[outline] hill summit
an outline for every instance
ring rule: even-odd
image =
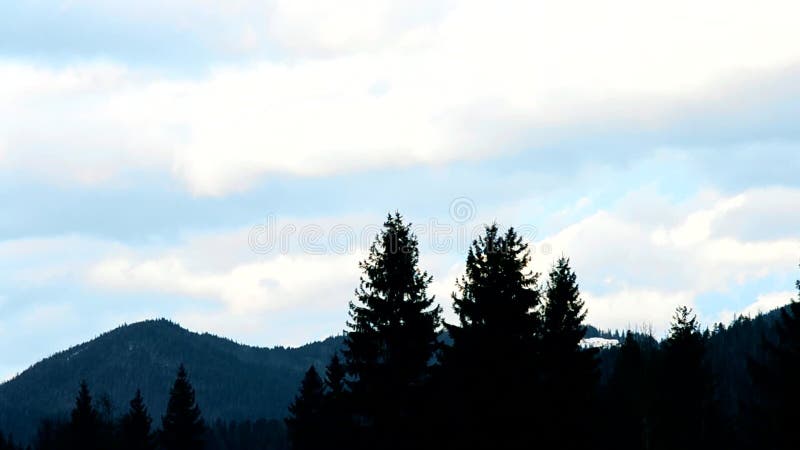
[[[33,435],[40,420],[44,418],[65,418],[72,408],[79,383],[86,379],[95,398],[106,400],[114,416],[123,413],[137,389],[141,390],[154,419],[159,420],[165,409],[170,388],[179,364],[185,363],[204,415],[209,420],[220,418],[235,420],[283,417],[304,373],[313,364],[322,368],[342,342],[342,337],[331,338],[297,348],[263,348],[244,345],[214,335],[194,333],[166,319],[157,319],[121,326],[92,340],[58,353],[39,362],[0,386],[0,429],[10,431],[25,440]]]

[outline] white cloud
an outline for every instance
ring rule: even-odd
[[[762,199],[758,189],[727,197],[702,193],[686,205],[674,204],[662,212],[665,223],[669,223],[678,211],[683,210],[685,219],[669,225],[660,225],[649,210],[644,212],[643,220],[638,220],[634,211],[613,208],[600,211],[545,239],[553,248],[556,255],[563,253],[570,257],[584,290],[591,323],[603,327],[621,327],[641,324],[643,320],[653,325],[657,333],[664,330],[676,305],[683,304],[692,306],[700,295],[712,293],[724,296],[731,288],[776,274],[788,274],[795,268],[800,252],[800,240],[796,236],[770,239],[754,239],[747,235],[736,235],[726,223],[734,217],[739,227],[750,228],[738,211],[751,209]],[[789,189],[771,191],[775,210],[762,210],[765,214],[778,213],[797,192]],[[550,262],[548,258],[534,258],[534,269],[547,273]],[[775,304],[773,296],[764,296],[748,310]],[[755,225],[762,219],[759,215],[750,215],[747,219]]]
[[[735,316],[741,316],[754,317],[760,314],[769,312],[773,310],[789,304],[793,299],[797,299],[797,293],[794,291],[780,291],[759,295],[755,302],[738,311],[733,311],[726,309],[720,312],[720,321],[727,323],[733,320]]]
[[[9,61],[0,62],[0,142],[5,149],[2,165],[10,170],[22,169],[48,178],[93,183],[107,182],[129,169],[169,170],[198,195],[221,195],[250,186],[256,179],[274,173],[314,176],[391,166],[432,164],[514,150],[547,142],[557,128],[590,123],[651,127],[684,117],[684,106],[714,104],[738,82],[782,70],[800,62],[796,2],[776,1],[755,6],[747,2],[665,2],[657,4],[621,0],[612,4],[574,1],[516,3],[444,2],[409,10],[394,2],[337,2],[330,12],[317,3],[280,1],[272,3],[242,2],[232,5],[211,2],[192,14],[221,11],[226,24],[238,23],[249,32],[235,38],[250,46],[265,33],[286,53],[287,59],[213,66],[204,74],[190,79],[119,64],[78,63],[57,70]],[[165,10],[179,28],[186,25],[178,7]],[[117,3],[106,12],[127,9]],[[254,11],[266,11],[262,21]]]
[[[692,292],[667,292],[641,288],[637,289],[623,289],[606,295],[596,295],[590,292],[585,292],[583,296],[587,306],[587,323],[607,329],[624,330],[628,329],[651,330],[656,338],[662,337],[668,329],[675,310],[678,306],[694,307],[694,296]]]
[[[116,243],[80,235],[62,235],[52,237],[26,238],[4,241],[0,241],[0,281],[16,288],[21,287],[34,286],[81,277],[84,270],[98,259],[123,250],[124,246]]]
[[[307,0],[276,0],[272,6],[266,26],[269,34],[278,44],[297,53],[307,55],[325,55],[369,51],[380,51],[392,46],[420,44],[431,38],[429,35],[442,19],[449,1],[431,1],[415,0],[400,2],[388,0],[364,0],[324,3]]]
[[[224,271],[205,272],[188,270],[186,263],[176,256],[140,260],[112,259],[102,261],[89,270],[88,281],[99,287],[126,291],[167,293],[201,298],[221,302],[233,312],[242,313],[289,308],[308,308],[333,300],[337,293],[343,297],[340,301],[348,298],[354,282],[358,277],[356,255],[328,256],[299,256],[281,255],[268,261],[238,264]]]
[[[757,301],[741,311],[741,314],[753,317],[761,313],[767,313],[773,310],[789,304],[792,300],[796,298],[797,293],[793,291],[781,291],[758,296]]]

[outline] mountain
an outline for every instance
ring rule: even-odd
[[[115,416],[124,413],[136,390],[140,388],[155,422],[159,423],[179,364],[184,363],[188,371],[204,416],[209,422],[218,418],[234,420],[284,417],[288,405],[295,394],[304,373],[312,363],[321,369],[343,342],[341,336],[295,348],[262,348],[243,345],[216,336],[191,332],[168,320],[160,319],[121,326],[90,341],[61,352],[43,360],[0,386],[0,429],[26,440],[32,436],[42,418],[64,419],[72,408],[80,381],[86,379],[95,399],[108,398]]]
[[[156,426],[160,426],[160,421],[178,365],[184,362],[197,393],[197,399],[206,420],[283,419],[306,370],[313,364],[321,371],[343,342],[341,335],[296,348],[262,348],[243,345],[222,337],[191,332],[168,320],[160,319],[121,326],[88,342],[58,353],[34,365],[11,380],[0,385],[0,430],[27,441],[33,436],[41,419],[65,419],[72,408],[80,381],[86,379],[95,399],[108,398],[115,416],[122,414],[137,389],[141,389]],[[744,355],[758,355],[762,339],[774,337],[773,326],[781,311],[777,310],[754,318],[740,317],[727,327],[719,326],[709,334],[709,361],[716,375],[719,399],[725,410],[734,414],[740,402],[739,394],[750,389]],[[589,325],[584,344],[602,343],[599,356],[602,384],[613,370],[618,348],[613,343],[621,341],[623,333],[597,330]],[[653,348],[658,346],[657,341],[646,335],[637,335]]]

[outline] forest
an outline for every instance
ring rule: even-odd
[[[677,308],[667,335],[661,342],[647,332],[631,330],[622,333],[620,346],[601,350],[580,346],[588,328],[577,276],[567,257],[560,257],[546,275],[531,272],[529,245],[511,228],[503,230],[497,225],[487,226],[468,251],[465,270],[451,298],[458,323],[445,323],[440,305],[427,291],[433,279],[420,265],[419,243],[400,213],[390,214],[360,267],[362,275],[350,306],[343,345],[324,366],[310,365],[284,418],[205,421],[190,376],[191,367],[178,366],[164,416],[153,419],[141,392],[135,392],[123,415],[115,416],[102,398],[92,398],[90,379],[77,386],[74,407],[68,418],[43,418],[32,442],[17,443],[12,436],[0,434],[0,450],[123,449],[205,450],[274,449],[314,450],[319,449],[597,449],[634,450],[755,449],[778,450],[800,448],[795,426],[800,418],[800,303],[794,302],[776,312],[703,329],[690,307]]]

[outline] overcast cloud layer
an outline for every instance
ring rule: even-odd
[[[61,1],[38,1],[0,5],[0,249],[0,374],[8,376],[52,352],[123,323],[158,316],[170,317],[193,329],[218,333],[256,345],[299,344],[341,332],[365,245],[388,211],[398,209],[419,226],[423,266],[436,277],[432,289],[445,307],[464,262],[466,239],[480,224],[495,221],[525,229],[534,251],[533,269],[544,272],[561,253],[573,258],[592,323],[601,327],[651,326],[662,334],[676,305],[693,305],[706,323],[770,309],[790,300],[800,258],[800,127],[800,37],[797,2],[564,2],[342,1],[324,5],[309,1]],[[253,248],[253,235],[268,228],[285,231],[287,248]],[[449,227],[453,243],[444,247],[430,239],[437,226]]]

